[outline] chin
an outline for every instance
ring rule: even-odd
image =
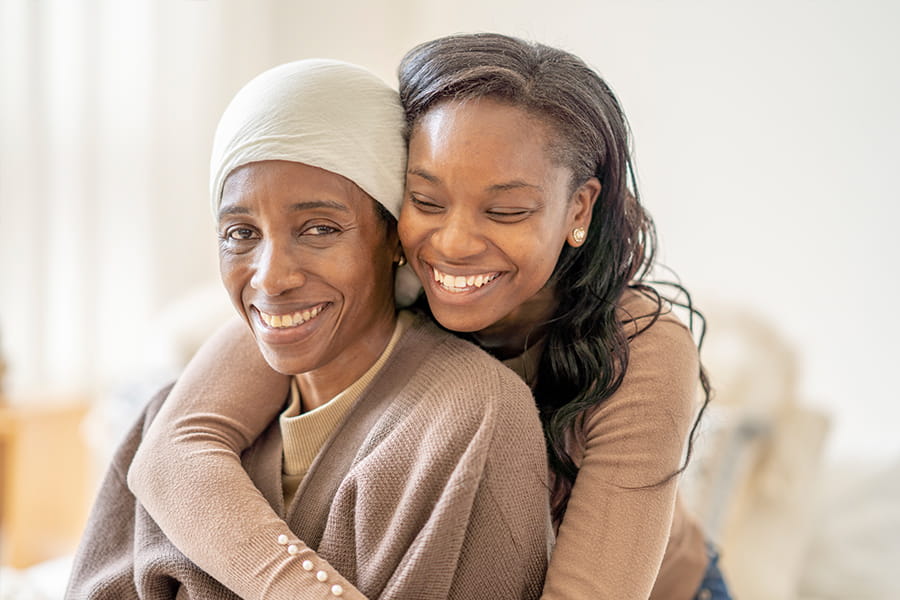
[[[260,349],[265,360],[272,369],[282,374],[290,376],[307,372],[312,370],[316,367],[310,365],[309,359],[300,359],[296,357],[285,356],[280,353],[272,351],[268,348],[262,347]]]
[[[436,321],[443,327],[454,332],[465,333],[472,333],[480,331],[490,326],[493,322],[486,319],[473,316],[472,311],[456,307],[445,309],[432,307],[432,313]]]

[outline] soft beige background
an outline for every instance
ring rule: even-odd
[[[299,57],[326,56],[362,63],[392,81],[400,55],[414,43],[456,31],[497,30],[565,47],[584,57],[612,83],[631,119],[643,196],[659,224],[663,258],[692,290],[701,306],[741,304],[758,312],[799,352],[801,397],[835,416],[827,453],[834,458],[888,459],[899,455],[900,396],[894,383],[900,325],[895,304],[900,292],[895,235],[900,210],[896,181],[900,127],[900,77],[898,72],[900,5],[888,0],[775,2],[771,0],[689,1],[389,1],[0,0],[0,341],[11,368],[7,384],[15,390],[83,390],[97,394],[122,381],[143,363],[160,312],[176,298],[217,277],[214,242],[206,197],[207,155],[216,118],[239,86],[264,68]]]

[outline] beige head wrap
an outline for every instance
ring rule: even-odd
[[[264,72],[253,79],[238,92],[225,111],[216,130],[211,160],[210,190],[213,210],[216,214],[221,201],[224,181],[233,170],[246,164],[267,160],[283,160],[307,164],[336,173],[352,181],[398,218],[402,201],[406,163],[406,145],[403,136],[405,120],[397,92],[365,68],[338,61],[322,59],[307,59],[281,65]],[[403,305],[410,303],[420,288],[409,266],[397,271],[397,303]]]

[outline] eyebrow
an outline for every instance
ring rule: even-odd
[[[489,185],[486,189],[488,191],[507,191],[516,189],[527,188],[539,190],[544,189],[540,186],[516,179],[511,181]],[[433,184],[440,184],[442,180],[433,174],[418,168],[410,168],[406,173],[420,177]]]
[[[539,190],[543,189],[540,186],[532,184],[519,180],[513,180],[511,181],[492,185],[487,188],[490,191],[505,191],[523,188],[529,188]]]
[[[344,212],[350,212],[348,207],[335,201],[327,200],[312,200],[308,201],[298,202],[291,205],[290,210],[296,212],[313,209],[322,208],[328,208],[338,210]],[[247,207],[237,205],[224,208],[219,211],[218,216],[220,220],[225,216],[236,215],[247,215],[251,212]]]
[[[434,175],[428,172],[421,169],[415,168],[411,168],[407,170],[407,174],[415,175],[424,179],[432,183],[440,183],[440,179]]]

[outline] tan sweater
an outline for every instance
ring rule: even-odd
[[[628,372],[615,395],[588,411],[580,426],[567,440],[567,446],[579,471],[551,560],[542,600],[621,599],[688,600],[695,598],[708,563],[705,539],[700,527],[677,498],[677,478],[662,486],[645,487],[660,482],[679,468],[685,443],[697,411],[698,356],[692,337],[686,327],[671,314],[662,315],[656,323],[631,341]],[[536,375],[542,347],[538,346],[505,363],[531,384]],[[650,314],[657,304],[637,292],[628,291],[619,307],[622,319]],[[629,335],[648,325],[648,317],[625,326]]]
[[[632,341],[628,371],[620,389],[600,406],[590,411],[568,443],[580,470],[549,567],[542,600],[647,599],[652,594],[653,600],[689,600],[695,596],[708,561],[703,536],[696,523],[677,501],[676,479],[663,486],[636,489],[662,480],[679,467],[684,445],[697,408],[698,355],[689,331],[674,316],[666,315]],[[229,385],[230,395],[216,398],[196,385],[177,399],[181,414],[197,413],[205,428],[226,431],[209,441],[222,462],[245,446],[259,428],[253,421],[273,418],[281,407],[286,387],[285,378],[273,375],[256,353],[224,357],[224,363],[246,362],[245,374],[254,373],[252,386]],[[159,435],[141,450],[148,459],[136,480],[145,481],[154,468],[164,473],[173,460],[184,466],[170,478],[189,480],[198,469],[165,442],[179,434],[174,417],[160,420]],[[136,488],[137,495],[161,512],[178,511],[179,496],[141,485]],[[638,293],[628,292],[621,303],[622,315],[642,316],[652,311],[655,305]],[[205,361],[193,366],[194,375],[184,378],[208,381],[202,374],[214,373],[213,386],[229,380],[214,361]],[[535,373],[539,348],[506,363],[524,376]],[[210,535],[179,545],[189,556],[196,557],[212,540]],[[226,487],[241,484],[247,496],[246,476],[232,470]],[[218,352],[236,353],[234,342],[225,346],[220,340],[210,344]],[[270,550],[254,558],[259,563],[271,561],[275,551]],[[244,511],[242,522],[265,521]],[[263,390],[252,404],[247,394],[250,389]],[[199,524],[185,523],[180,527],[197,531]],[[225,581],[221,568],[209,571]],[[263,598],[258,589],[247,597]],[[253,342],[249,338],[239,346],[249,347]],[[222,339],[236,337],[231,330]],[[631,327],[645,325],[644,319]]]
[[[215,449],[191,455],[185,466],[177,462],[149,476],[149,487],[168,490],[179,503],[173,513],[161,515],[160,526],[183,530],[167,537],[125,486],[125,473],[165,394],[158,396],[119,450],[102,487],[76,558],[66,599],[237,598],[175,549],[204,539],[209,543],[191,556],[199,566],[218,569],[221,580],[244,598],[324,599],[328,597],[457,600],[538,598],[546,569],[548,513],[543,435],[528,389],[515,375],[477,348],[418,319],[400,339],[395,350],[319,452],[289,506],[284,506],[281,490],[282,442],[276,419],[242,456],[237,466],[252,477],[246,484],[228,473]],[[207,441],[204,419],[186,414],[171,442],[173,460],[179,460],[181,443],[190,445],[195,434]]]
[[[387,345],[375,362],[356,381],[325,404],[305,413],[301,412],[301,399],[296,377],[291,383],[289,404],[279,417],[279,423],[283,441],[283,463],[282,484],[285,505],[290,504],[300,483],[328,438],[343,419],[347,412],[356,402],[378,374],[392,352],[403,333],[408,329],[414,318],[411,313],[404,311],[399,315],[392,335]]]

